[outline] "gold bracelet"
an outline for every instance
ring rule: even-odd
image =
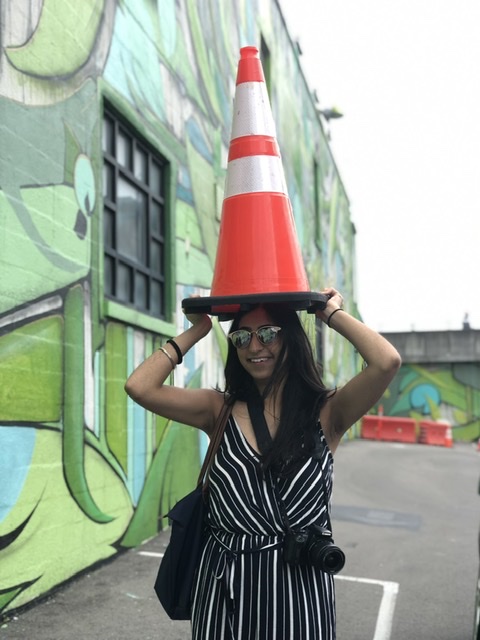
[[[172,366],[172,371],[174,370],[176,366],[173,359],[166,349],[162,346],[163,347],[159,347],[159,350],[167,356]]]

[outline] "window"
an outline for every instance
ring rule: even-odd
[[[104,290],[107,297],[159,318],[165,318],[166,215],[165,194],[167,163],[152,147],[138,137],[126,123],[113,110],[105,106],[102,141],[103,159],[104,243]]]

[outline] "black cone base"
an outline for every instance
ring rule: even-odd
[[[219,321],[230,320],[240,311],[247,311],[258,304],[282,304],[294,310],[305,310],[309,313],[324,309],[328,299],[326,295],[315,292],[308,291],[304,292],[286,292],[209,297],[197,297],[182,299],[182,308],[186,314],[203,313],[219,317]]]

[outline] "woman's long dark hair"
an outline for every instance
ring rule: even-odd
[[[281,327],[282,345],[272,377],[261,397],[254,381],[241,364],[235,347],[229,340],[227,360],[225,369],[226,393],[236,400],[247,402],[250,399],[262,402],[270,393],[275,394],[283,381],[281,404],[282,409],[278,429],[271,450],[263,457],[264,468],[271,467],[278,469],[290,467],[311,454],[316,444],[314,437],[317,427],[320,410],[332,392],[324,386],[317,368],[311,344],[296,312],[282,305],[264,304],[263,307],[270,316],[273,324]],[[231,325],[230,332],[239,328],[243,316],[251,310],[238,314]]]

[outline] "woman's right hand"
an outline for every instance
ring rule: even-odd
[[[204,328],[204,336],[208,334],[211,329],[212,325],[211,318],[206,314],[193,313],[189,314],[185,314],[188,321],[196,328],[200,329]]]
[[[211,318],[206,314],[202,313],[185,313],[187,320],[195,327],[201,329],[203,328],[202,337],[206,336],[209,332],[211,330],[212,324]],[[201,297],[198,295],[193,295],[189,297],[196,298]]]

